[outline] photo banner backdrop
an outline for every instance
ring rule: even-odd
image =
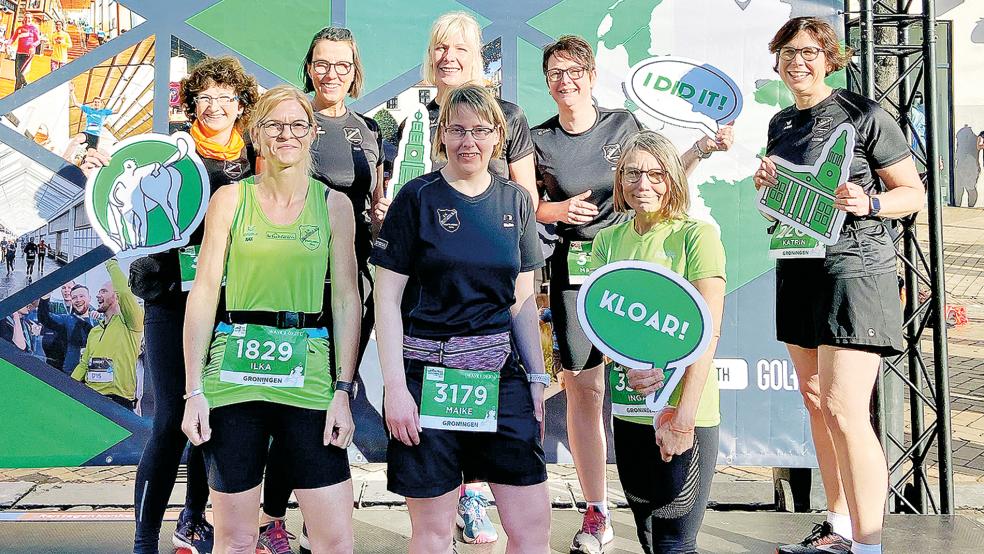
[[[793,100],[774,71],[767,41],[790,16],[821,16],[840,28],[839,0],[498,0],[422,0],[414,3],[394,0],[280,0],[272,3],[249,0],[123,0],[127,18],[91,21],[93,38],[70,50],[66,63],[26,76],[26,86],[18,87],[13,74],[0,73],[0,149],[13,155],[0,157],[0,176],[12,167],[16,175],[0,183],[13,203],[0,209],[3,237],[44,239],[49,246],[47,273],[10,290],[0,302],[0,317],[22,309],[33,318],[44,295],[67,312],[75,302],[69,281],[87,282],[93,299],[107,277],[104,264],[113,254],[89,223],[81,194],[86,179],[77,166],[84,152],[85,134],[93,134],[106,151],[127,138],[149,132],[168,134],[183,123],[184,115],[175,103],[175,84],[206,56],[236,55],[265,89],[284,82],[302,86],[301,63],[312,35],[326,25],[346,26],[356,36],[365,70],[364,94],[348,106],[375,119],[386,137],[386,156],[391,160],[414,149],[401,141],[396,128],[437,92],[420,78],[431,24],[441,14],[459,9],[473,13],[483,27],[484,82],[498,95],[523,107],[531,127],[556,114],[541,68],[541,48],[563,34],[579,34],[595,47],[599,72],[594,95],[599,106],[631,109],[644,125],[667,136],[681,151],[725,124],[734,123],[736,147],[702,162],[690,179],[692,215],[718,227],[726,250],[728,284],[722,332],[715,365],[720,383],[722,417],[719,462],[723,464],[807,467],[816,463],[793,366],[784,347],[774,339],[774,261],[751,177],[764,150],[769,119]],[[0,372],[4,377],[5,401],[0,409],[0,468],[137,463],[153,411],[153,391],[138,389],[140,416],[71,378],[57,356],[61,343],[40,323],[33,341],[47,349],[28,352],[0,340]],[[374,341],[361,367],[362,390],[353,408],[358,432],[349,457],[354,461],[384,461],[386,439],[381,415],[382,385]],[[566,396],[555,385],[548,390],[546,453],[550,462],[571,463],[565,420]],[[148,206],[147,220],[169,221],[161,206]],[[141,355],[135,371],[141,384],[144,361]],[[20,424],[34,426],[35,432],[25,437]],[[833,75],[829,82],[843,86],[843,75]],[[94,0],[100,14],[108,1]]]

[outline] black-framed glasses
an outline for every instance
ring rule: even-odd
[[[206,95],[197,95],[195,98],[196,103],[202,105],[228,105],[239,100],[238,96],[221,95],[217,97],[213,97]]]
[[[281,136],[285,128],[289,129],[292,136],[296,138],[303,138],[310,132],[312,125],[305,121],[295,121],[291,123],[285,123],[277,121],[268,121],[260,124],[260,127],[268,138],[276,138]]]
[[[332,67],[334,67],[336,74],[340,76],[348,75],[352,70],[355,65],[351,62],[342,61],[333,63],[328,61],[318,60],[310,63],[315,74],[323,76],[328,74]]]
[[[811,47],[795,48],[787,46],[779,48],[778,55],[782,60],[790,61],[794,59],[798,53],[802,56],[803,60],[808,61],[816,60],[819,55],[823,52],[823,49],[816,47]]]
[[[495,127],[475,127],[470,129],[466,129],[460,126],[455,125],[453,126],[445,126],[444,128],[445,134],[454,139],[463,139],[469,132],[475,140],[479,141],[487,139],[494,133],[497,128]]]
[[[664,182],[666,178],[666,175],[664,171],[659,169],[653,169],[645,171],[632,168],[627,169],[623,169],[622,174],[625,181],[634,184],[639,182],[644,174],[646,175],[650,183],[655,184],[659,184]]]
[[[545,75],[549,82],[557,82],[561,81],[565,73],[569,76],[571,80],[577,80],[584,76],[586,69],[580,66],[576,66],[566,69],[552,69],[547,71]]]

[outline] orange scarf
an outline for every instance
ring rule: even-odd
[[[231,161],[239,158],[245,144],[242,134],[235,128],[233,128],[228,143],[224,145],[212,140],[217,133],[209,129],[196,120],[190,129],[190,133],[196,144],[196,149],[199,154],[204,157],[218,160]]]

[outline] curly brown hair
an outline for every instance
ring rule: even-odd
[[[243,110],[242,115],[236,121],[237,128],[244,129],[259,96],[256,79],[247,73],[239,60],[230,56],[224,56],[216,58],[207,58],[194,68],[189,75],[180,82],[179,98],[183,110],[190,121],[194,122],[196,118],[196,105],[195,98],[200,92],[214,85],[227,86],[233,89]]]

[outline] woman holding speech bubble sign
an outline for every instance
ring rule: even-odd
[[[605,385],[602,356],[591,344],[578,322],[575,307],[578,290],[591,270],[591,241],[601,229],[626,221],[629,216],[613,209],[613,174],[619,161],[623,143],[643,128],[632,113],[623,109],[608,109],[595,106],[591,94],[597,80],[595,59],[590,45],[579,36],[565,35],[543,49],[542,67],[549,91],[557,106],[558,114],[533,128],[538,186],[545,196],[537,210],[537,220],[545,224],[556,224],[561,241],[551,257],[550,303],[561,356],[567,400],[567,428],[570,445],[580,483],[588,506],[581,529],[572,540],[571,552],[589,554],[601,552],[615,539],[609,522],[606,492],[606,436],[602,419]],[[726,126],[715,139],[703,138],[684,153],[682,164],[687,174],[715,150],[727,150],[733,140],[732,127]]]
[[[641,370],[616,368],[610,376],[612,381],[614,445],[620,480],[636,521],[638,536],[645,552],[696,552],[696,540],[705,509],[716,464],[720,420],[717,376],[712,363],[720,330],[725,294],[725,252],[717,231],[712,225],[688,217],[689,195],[686,173],[673,145],[661,134],[644,130],[627,139],[615,171],[613,205],[617,213],[635,212],[635,218],[600,231],[593,240],[591,270],[625,259],[660,263],[690,281],[708,304],[713,322],[710,345],[698,361],[689,366],[668,404],[676,408],[661,413],[659,418],[645,407],[645,396],[660,389],[664,379],[663,368]],[[638,394],[619,394],[630,389]]]
[[[476,480],[488,481],[496,498],[502,523],[508,537],[507,552],[541,554],[548,551],[550,512],[543,447],[543,393],[548,380],[540,345],[533,272],[543,266],[532,200],[524,188],[489,171],[489,162],[503,154],[507,121],[494,97],[483,86],[467,85],[452,90],[442,107],[433,150],[448,161],[444,168],[409,181],[396,195],[374,245],[370,261],[376,265],[376,334],[384,386],[384,414],[391,437],[387,451],[388,490],[406,497],[412,525],[411,554],[446,553],[450,550],[461,482]],[[411,276],[420,284],[416,303],[407,315],[400,309]]]
[[[787,344],[807,409],[828,506],[827,520],[800,543],[778,547],[779,554],[808,554],[848,550],[859,554],[881,553],[881,537],[888,478],[885,458],[870,422],[869,405],[881,358],[903,352],[902,318],[893,241],[883,219],[904,217],[920,210],[926,196],[903,133],[894,119],[875,102],[846,90],[830,88],[823,79],[846,66],[850,55],[842,49],[834,29],[822,19],[802,17],[789,20],[776,34],[768,46],[776,58],[775,69],[794,96],[795,104],[775,115],[769,125],[767,153],[794,165],[815,166],[838,126],[853,127],[856,137],[847,179],[836,188],[834,207],[847,213],[839,240],[819,258],[779,259],[776,266],[776,338]],[[776,163],[765,157],[754,177],[756,188],[778,184]]]

